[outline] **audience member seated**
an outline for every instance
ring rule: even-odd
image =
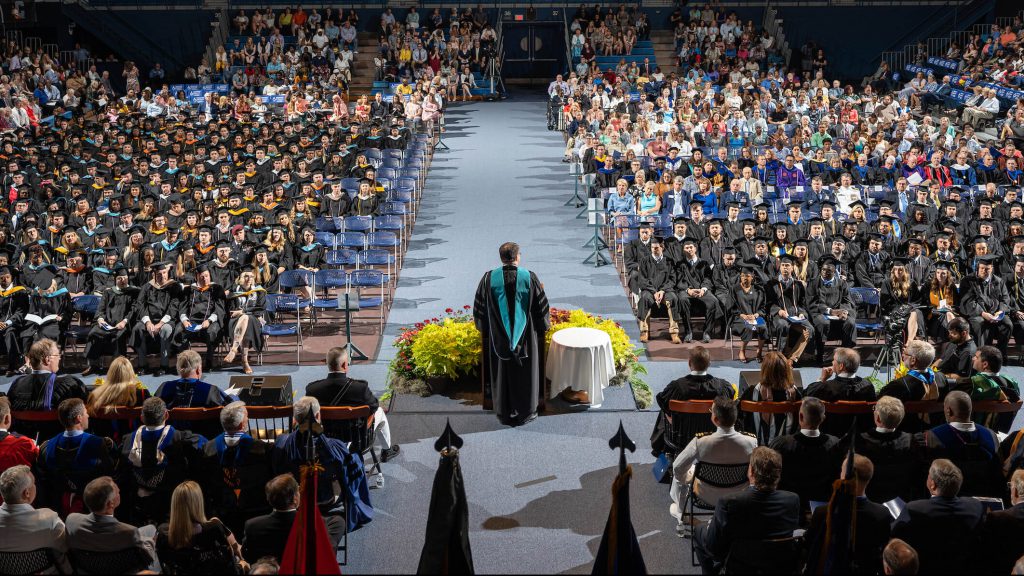
[[[167,422],[168,412],[164,401],[156,396],[143,402],[141,414],[142,426],[127,437],[121,447],[121,457],[127,469],[124,474],[129,478],[126,487],[131,487],[132,516],[134,525],[163,522],[166,518],[172,493],[179,484],[193,473],[199,462],[201,450],[206,443],[206,439],[187,431],[177,430]]]
[[[265,513],[267,509],[264,487],[271,476],[271,444],[254,438],[248,433],[249,425],[248,413],[244,402],[235,401],[222,408],[219,419],[224,432],[203,445],[202,455],[205,470],[208,504],[207,509],[216,513],[232,531],[241,534],[246,519]]]
[[[103,370],[101,362],[103,356],[121,357],[127,353],[128,338],[134,325],[135,315],[135,304],[139,294],[139,288],[129,285],[129,270],[122,264],[117,264],[112,271],[114,275],[114,285],[102,290],[96,314],[96,323],[90,330],[87,337],[87,347],[85,354],[89,366],[81,375],[100,374]]]
[[[867,495],[872,501],[884,503],[896,498],[909,501],[915,498],[921,490],[917,488],[917,478],[921,477],[919,484],[923,484],[924,467],[912,434],[901,430],[901,424],[905,414],[904,404],[892,396],[882,396],[876,403],[873,410],[874,428],[858,433],[855,437],[855,451],[871,460],[874,470],[873,479],[868,487]],[[850,437],[846,437],[843,442],[844,446]]]
[[[875,401],[875,390],[870,382],[856,374],[860,366],[860,356],[857,351],[849,348],[836,348],[831,367],[822,368],[820,380],[806,387],[804,395],[818,398],[826,402],[847,401]],[[841,437],[849,432],[854,419],[852,417],[835,415],[830,418],[822,431]]]
[[[34,441],[11,430],[13,424],[10,403],[8,397],[0,397],[0,473],[7,469],[17,465],[33,466],[38,457],[39,449]]]
[[[165,572],[171,574],[186,574],[193,573],[206,574],[243,573],[248,570],[248,565],[242,558],[241,547],[230,530],[216,517],[207,519],[204,510],[204,497],[200,485],[188,479],[175,488],[170,503],[170,521],[159,526],[156,541],[157,552]]]
[[[892,538],[884,549],[882,555],[883,573],[887,575],[913,575],[918,574],[919,568],[919,559],[916,550],[904,541],[898,538]]]
[[[949,391],[950,383],[943,373],[932,368],[935,352],[933,345],[921,339],[914,339],[902,352],[902,360],[907,372],[902,376],[895,378],[878,391],[879,398],[892,397],[902,401],[942,400]],[[904,417],[900,429],[909,432],[918,432],[927,427],[928,416],[921,417],[915,413]]]
[[[752,434],[736,431],[737,408],[735,402],[726,396],[714,396],[710,419],[716,430],[711,433],[699,433],[673,461],[673,477],[670,493],[673,502],[670,506],[670,513],[677,521],[677,530],[681,535],[685,526],[683,519],[686,512],[685,505],[688,496],[698,498],[703,502],[713,506],[724,496],[735,492],[736,488],[726,488],[703,483],[693,478],[697,464],[703,463],[727,466],[744,464],[749,462],[751,452],[757,447],[757,440]],[[692,482],[694,494],[688,494]]]
[[[246,560],[253,563],[264,556],[270,556],[280,561],[299,507],[301,495],[299,485],[291,474],[280,474],[266,483],[266,498],[273,510],[268,514],[251,518],[245,524],[244,532],[245,538],[242,551]],[[344,530],[344,526],[340,517],[328,514],[324,519],[331,542],[336,547]]]
[[[203,371],[202,357],[195,351],[187,350],[178,354],[176,364],[179,379],[162,383],[157,390],[155,396],[163,400],[168,409],[179,408],[207,408],[225,405],[234,399],[213,385],[202,381]]]
[[[241,354],[243,373],[251,375],[252,369],[249,363],[250,350],[255,349],[258,353],[262,352],[264,344],[262,329],[267,320],[266,303],[266,288],[256,283],[255,279],[258,272],[257,268],[245,268],[240,273],[233,291],[227,294],[228,319],[227,324],[231,337],[230,348],[224,359],[225,363],[232,363],[239,351]],[[342,193],[345,199],[348,199],[347,194]]]
[[[327,354],[328,377],[324,379],[312,382],[307,385],[305,394],[317,399],[321,406],[368,406],[373,412],[375,437],[379,437],[381,442],[381,460],[385,462],[397,455],[400,450],[399,446],[391,443],[391,433],[386,414],[366,381],[348,377],[349,355],[345,347],[332,347]]]
[[[116,449],[112,440],[86,432],[89,427],[89,416],[84,402],[76,397],[62,401],[57,410],[59,421],[64,428],[64,432],[42,443],[36,469],[42,496],[41,500],[64,517],[73,512],[80,512],[84,509],[83,496],[87,483],[98,477],[114,474],[116,462]]]
[[[67,536],[64,524],[55,511],[45,508],[33,508],[36,492],[35,480],[29,467],[24,465],[18,465],[7,469],[0,476],[0,494],[4,502],[0,507],[0,531],[5,535],[0,540],[0,552],[29,552],[41,549],[47,549],[51,551],[56,569],[63,574],[72,574],[67,555]]]
[[[159,565],[156,555],[153,526],[139,528],[119,521],[114,515],[121,502],[119,485],[109,476],[101,476],[89,482],[85,487],[83,499],[88,513],[72,513],[66,519],[67,545],[71,555],[81,573],[81,567],[75,553],[121,554],[134,555],[138,560],[136,570],[148,569],[159,572]],[[120,558],[119,563],[128,561]]]
[[[153,375],[170,374],[169,362],[173,343],[174,324],[172,319],[182,292],[181,284],[170,277],[170,262],[161,261],[153,263],[150,267],[152,278],[141,287],[136,304],[137,321],[133,329],[131,338],[133,347],[137,355],[136,370],[139,374],[145,371],[148,354],[153,345],[159,349],[160,357],[159,367],[154,370]]]
[[[177,311],[178,316],[173,335],[176,346],[187,347],[197,341],[205,345],[205,356],[203,367],[211,371],[214,367],[216,349],[222,339],[226,316],[225,287],[211,283],[211,263],[200,263],[195,272],[195,282],[183,288]]]
[[[853,554],[848,566],[838,567],[833,565],[833,569],[853,574],[878,574],[882,565],[882,552],[889,540],[892,517],[886,507],[869,499],[866,493],[872,480],[874,469],[871,460],[864,456],[855,454],[852,469],[855,494],[857,498],[856,508],[855,529],[851,537],[854,544]],[[809,527],[805,535],[805,539],[809,546],[809,558],[812,563],[821,556],[821,547],[828,530],[828,504],[817,506],[812,515]],[[849,456],[841,464],[839,477],[845,480],[850,479],[847,475]],[[819,573],[822,567],[810,565],[807,573]],[[782,468],[785,477],[785,461]]]
[[[766,353],[761,365],[759,383],[755,386],[746,388],[740,395],[740,401],[771,402],[798,401],[803,396],[802,391],[795,386],[792,368],[786,357],[776,350]],[[768,445],[777,438],[796,431],[797,422],[792,413],[774,414],[751,412],[743,412],[741,418],[742,429],[755,435],[759,445]]]
[[[660,409],[659,417],[651,437],[652,451],[656,456],[666,451],[664,435],[669,431],[673,417],[689,417],[692,415],[672,415],[669,410],[669,403],[673,400],[685,401],[690,400],[709,400],[719,396],[732,399],[737,395],[733,385],[708,373],[711,362],[709,350],[699,345],[691,350],[687,361],[690,371],[687,375],[672,381],[655,397]]]
[[[53,410],[64,400],[71,398],[78,398],[84,400],[89,396],[84,384],[77,378],[69,375],[59,375],[61,356],[59,348],[55,342],[45,338],[33,343],[26,356],[33,372],[20,377],[12,384],[8,393],[12,411]],[[45,438],[57,433],[60,429],[59,425],[22,422],[18,424],[19,432],[25,436],[34,437],[41,435]]]
[[[842,454],[835,450],[840,440],[834,436],[820,432],[820,427],[826,418],[824,405],[818,398],[808,397],[802,400],[798,417],[799,432],[778,437],[768,446],[781,454],[783,466],[779,488],[800,495],[803,510],[807,512],[809,503],[813,502],[818,504],[828,501],[831,495],[836,466]]]
[[[892,525],[892,536],[903,540],[920,554],[920,571],[924,574],[959,574],[973,572],[970,560],[976,551],[979,533],[984,516],[984,508],[981,502],[972,498],[959,496],[964,477],[955,464],[948,459],[937,459],[931,463],[928,473],[926,486],[931,498],[909,502]]]
[[[977,350],[977,345],[971,334],[970,324],[964,319],[958,316],[948,323],[948,339],[939,358],[935,361],[935,369],[944,374],[949,378],[954,379],[962,377],[966,378],[971,376],[973,358]]]
[[[962,480],[958,487],[962,493],[968,496],[985,496],[1002,497],[1006,481],[1002,471],[1002,462],[999,458],[999,440],[996,432],[972,421],[972,403],[970,397],[962,391],[953,391],[948,394],[944,402],[944,414],[947,422],[923,433],[923,441],[930,458],[946,458],[953,462],[961,473]]]
[[[740,492],[724,496],[716,505],[714,515],[710,522],[696,527],[693,536],[697,555],[703,574],[718,574],[734,544],[750,540],[790,538],[799,526],[800,501],[798,495],[778,489],[782,468],[782,459],[778,453],[768,447],[757,447],[750,455],[748,474],[750,486]]]
[[[1004,574],[1012,571],[1015,561],[1024,555],[1024,543],[1019,536],[1024,530],[1024,470],[1015,470],[1010,478],[1009,485],[1011,507],[998,511],[988,511],[979,540],[984,543],[984,548],[976,557],[984,568],[977,571],[998,574]]]
[[[349,532],[372,520],[373,514],[361,456],[350,453],[345,442],[324,435],[319,403],[315,398],[306,396],[293,403],[293,432],[277,437],[273,452],[273,467],[276,474],[289,473],[299,480],[301,467],[307,463],[307,446],[311,443],[321,468],[318,483],[317,503],[323,515],[338,514],[345,508]],[[336,481],[344,495],[336,495],[333,488]]]

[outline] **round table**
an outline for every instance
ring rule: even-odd
[[[546,360],[546,376],[551,382],[548,398],[553,398],[566,389],[588,392],[591,407],[599,407],[603,400],[603,390],[615,374],[615,369],[611,342],[607,333],[593,328],[574,327],[560,330],[554,333]]]

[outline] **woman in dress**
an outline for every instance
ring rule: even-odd
[[[881,287],[880,303],[883,316],[890,316],[898,311],[902,314],[908,314],[907,319],[904,349],[917,338],[924,336],[923,331],[925,325],[923,313],[917,307],[920,303],[922,298],[917,285],[913,282],[907,269],[907,257],[896,257],[892,259],[888,277]]]
[[[256,270],[247,268],[243,270],[233,291],[228,294],[229,317],[228,328],[233,337],[230,348],[224,359],[227,364],[234,361],[237,353],[241,350],[243,371],[246,374],[251,374],[252,370],[249,363],[249,353],[252,348],[256,348],[257,352],[261,351],[263,346],[262,328],[265,323],[265,302],[266,290],[255,282]]]

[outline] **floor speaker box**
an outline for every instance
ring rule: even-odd
[[[239,399],[250,406],[284,406],[292,404],[293,396],[291,376],[287,375],[271,375],[267,376],[234,376],[230,378],[230,387],[240,390]]]

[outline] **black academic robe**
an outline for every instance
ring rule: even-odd
[[[13,411],[37,411],[46,409],[47,401],[45,394],[51,373],[35,373],[21,376],[12,384],[7,394]],[[84,401],[88,398],[88,391],[82,381],[71,375],[56,375],[49,402],[49,408],[54,411],[62,401],[72,398],[78,398]],[[41,438],[51,437],[63,429],[58,422],[38,423],[19,420],[14,423],[14,430],[25,436],[34,437],[39,434]]]
[[[71,294],[91,294],[93,291],[93,284],[91,271],[88,267],[84,267],[77,271],[66,268],[62,269],[59,276],[63,284]]]
[[[876,395],[873,385],[869,381],[857,376],[850,378],[837,375],[826,381],[816,382],[805,388],[805,396],[818,398],[825,402],[848,401],[859,401],[870,402],[876,400]],[[861,415],[857,417],[834,415],[827,417],[822,426],[822,432],[841,436],[849,432],[854,417],[857,421],[858,429],[866,428],[871,421],[870,415]]]
[[[417,572],[422,574],[437,573],[464,574],[474,574],[474,569],[469,534],[468,503],[459,458],[458,450],[442,452],[437,472],[434,479],[426,523],[426,532]]]
[[[86,355],[91,364],[95,364],[103,354],[110,354],[115,357],[124,353],[127,337],[131,332],[135,320],[134,311],[134,305],[139,293],[139,288],[129,286],[122,290],[113,286],[102,293],[96,313],[96,324],[92,326],[88,335]],[[99,320],[109,326],[114,327],[122,321],[127,320],[123,329],[107,329],[100,325]]]
[[[779,489],[795,492],[800,496],[802,505],[807,510],[809,501],[826,502],[832,494],[832,482],[839,477],[840,463],[845,454],[836,450],[839,441],[837,437],[822,433],[815,437],[810,437],[801,432],[776,437],[769,446],[782,456],[783,466]]]
[[[24,317],[29,311],[29,291],[21,286],[12,286],[4,290],[0,289],[0,322],[4,322],[6,326],[0,333],[3,337],[5,351],[8,357],[8,371],[14,370],[23,363],[22,355],[25,351],[21,349],[20,330],[24,321]]]
[[[875,288],[881,289],[881,287],[887,277],[891,259],[889,255],[883,251],[874,256],[865,250],[859,255],[854,266],[854,274],[857,286]]]
[[[536,416],[539,398],[543,389],[543,366],[541,360],[545,333],[549,326],[549,305],[542,286],[534,273],[528,272],[528,284],[521,293],[517,289],[518,275],[516,266],[506,265],[496,271],[502,276],[505,301],[499,301],[498,294],[500,289],[491,282],[495,271],[487,272],[479,283],[474,302],[474,319],[477,327],[483,335],[485,346],[484,354],[485,370],[484,374],[485,398],[489,389],[497,417],[505,424],[516,425],[528,422]],[[522,309],[524,326],[516,326],[515,308]],[[501,309],[506,309],[510,325],[506,328],[502,320]],[[509,334],[521,334],[515,342]]]

